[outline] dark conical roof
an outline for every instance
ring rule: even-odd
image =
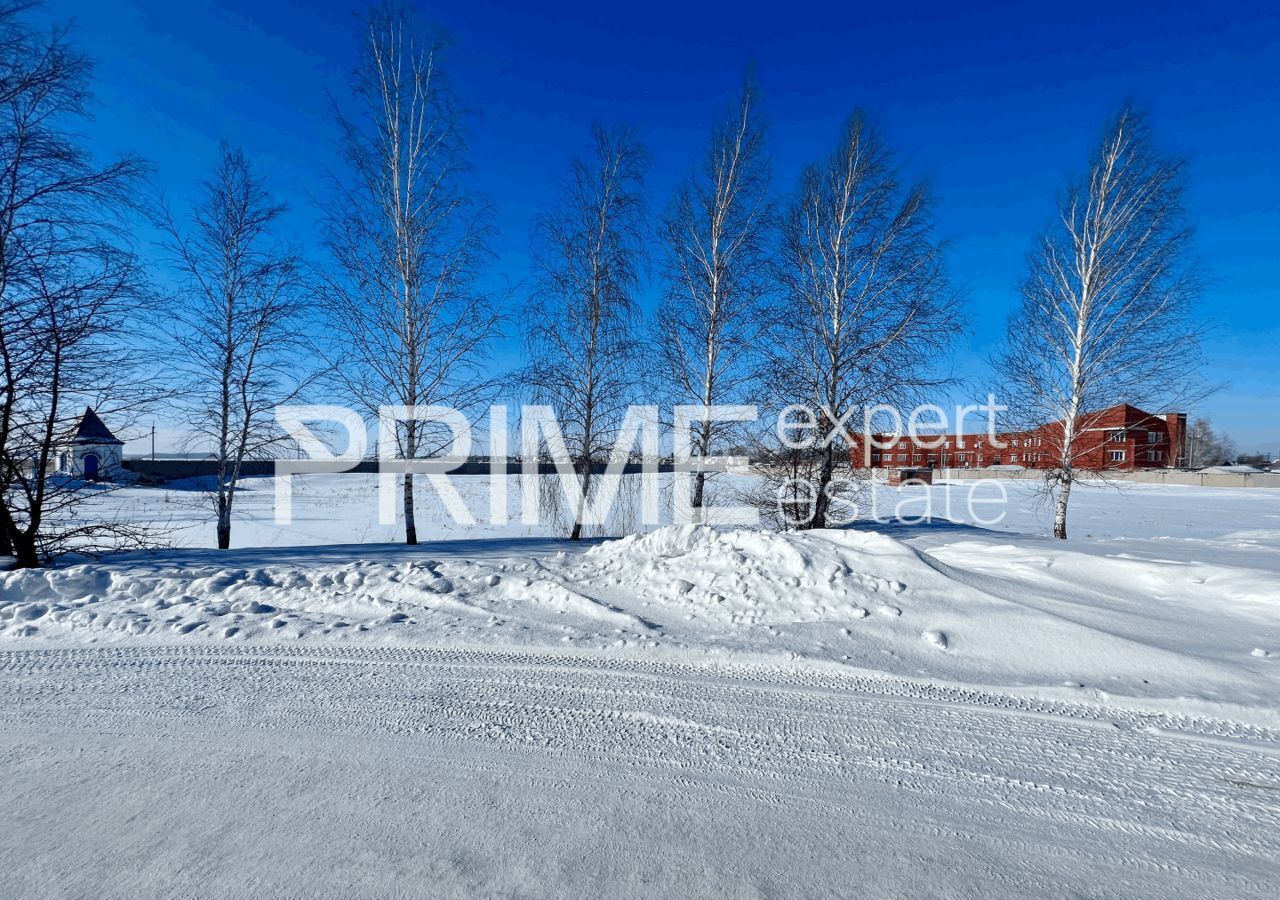
[[[72,436],[72,441],[77,441],[101,443],[124,443],[114,436],[97,415],[91,407],[86,407],[85,411],[79,424]]]

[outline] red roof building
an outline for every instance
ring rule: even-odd
[[[876,434],[868,447],[856,439],[849,455],[854,468],[982,468],[992,466],[1015,466],[1040,469],[1058,466],[1062,431],[1062,422],[1054,422],[1029,431],[988,434],[946,434],[909,436]],[[1089,470],[1126,470],[1179,467],[1186,465],[1186,413],[1151,414],[1124,403],[1079,417],[1074,467]]]

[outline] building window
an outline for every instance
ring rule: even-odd
[[[1125,458],[1125,450],[1112,450],[1109,452],[1110,456],[1110,461],[1115,462],[1122,462]]]
[[[899,453],[897,456],[897,460],[900,462],[905,462],[906,458],[906,453]]]
[[[1117,430],[1109,432],[1108,439],[1112,442],[1124,442],[1126,439],[1126,432],[1122,430]]]
[[[1018,463],[1018,454],[1012,453],[1010,456],[1010,463]]]
[[[1148,431],[1147,436],[1149,445],[1161,442],[1162,436],[1158,432],[1152,431]]]
[[[1147,460],[1153,462],[1159,462],[1161,457],[1161,452],[1157,450],[1148,450],[1147,453]]]

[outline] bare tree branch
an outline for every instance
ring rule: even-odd
[[[1144,116],[1126,106],[1110,122],[1092,158],[1087,179],[1070,187],[1060,201],[1057,219],[1029,256],[1019,307],[1009,320],[1004,350],[997,364],[1011,412],[1011,427],[1029,429],[1047,425],[1053,465],[1046,473],[1045,487],[1055,505],[1054,536],[1065,539],[1069,496],[1093,445],[1082,436],[1100,425],[1102,413],[1120,403],[1162,411],[1204,396],[1198,378],[1201,329],[1190,316],[1201,286],[1190,252],[1191,230],[1182,206],[1184,163],[1157,152]]]
[[[0,492],[0,549],[14,554],[18,566],[33,567],[64,551],[121,536],[133,540],[138,530],[114,528],[111,523],[73,524],[75,506],[85,497],[78,484],[54,474],[56,448],[67,438],[86,402],[119,419],[147,399],[127,340],[143,300],[142,279],[135,257],[124,243],[124,223],[146,169],[131,156],[101,167],[94,164],[74,127],[87,116],[90,61],[67,43],[65,27],[42,31],[25,20],[28,4],[12,3],[0,7]]]
[[[782,219],[782,245],[777,272],[784,296],[775,311],[766,379],[775,409],[797,402],[813,410],[816,423],[813,447],[804,449],[779,448],[764,458],[765,506],[775,507],[781,497],[784,519],[800,527],[826,527],[836,500],[855,486],[849,474],[837,479],[839,470],[848,468],[848,444],[837,425],[850,411],[881,403],[900,406],[919,402],[948,380],[939,374],[939,362],[962,327],[956,295],[949,285],[943,258],[944,245],[933,236],[934,220],[929,192],[924,184],[903,184],[883,141],[857,111],[843,128],[839,145],[825,163],[808,167]]]
[[[656,331],[665,380],[676,403],[704,407],[744,403],[759,368],[757,360],[765,320],[763,304],[772,286],[769,271],[773,215],[768,195],[769,171],[757,91],[749,76],[722,120],[715,123],[703,165],[681,184],[660,225],[665,253],[666,291],[658,312]],[[691,452],[705,458],[740,432],[737,423],[714,421],[708,415],[693,422]],[[693,477],[692,513],[701,518],[709,473],[700,469]]]
[[[491,395],[496,380],[486,366],[488,345],[499,331],[501,319],[496,301],[478,287],[478,276],[490,258],[491,214],[486,204],[464,188],[465,150],[459,111],[440,67],[448,42],[438,30],[418,24],[410,7],[388,3],[371,11],[360,65],[353,78],[354,114],[338,114],[347,171],[333,179],[333,196],[325,210],[324,241],[336,266],[323,276],[319,300],[336,340],[328,350],[337,389],[375,418],[380,407],[445,405],[469,413]],[[428,422],[400,421],[395,438],[399,456],[411,460],[439,453],[445,436]],[[417,544],[412,470],[403,473],[406,543]]]
[[[523,315],[530,361],[523,378],[537,401],[554,407],[580,480],[581,498],[569,537],[577,541],[582,535],[584,508],[592,489],[592,464],[608,459],[627,406],[636,396],[639,309],[635,297],[641,274],[645,209],[641,190],[649,156],[631,129],[593,127],[591,157],[574,161],[557,205],[543,213],[534,229],[534,252],[539,284]]]
[[[285,436],[275,424],[274,407],[296,401],[315,375],[306,372],[302,333],[305,312],[298,254],[278,242],[274,234],[286,206],[275,202],[241,151],[222,144],[213,173],[205,180],[185,222],[162,206],[159,225],[167,236],[166,247],[183,284],[170,307],[174,356],[171,366],[184,382],[176,400],[196,439],[211,445],[218,472],[210,493],[216,515],[217,544],[221,550],[230,547],[232,510],[244,460],[274,456]]]

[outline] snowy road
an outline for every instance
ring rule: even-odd
[[[893,896],[1275,896],[1280,861],[1280,733],[1201,717],[1145,715],[1117,708],[1050,703],[813,667],[711,666],[544,653],[333,646],[294,649],[189,645],[0,652],[0,896],[8,897]]]

